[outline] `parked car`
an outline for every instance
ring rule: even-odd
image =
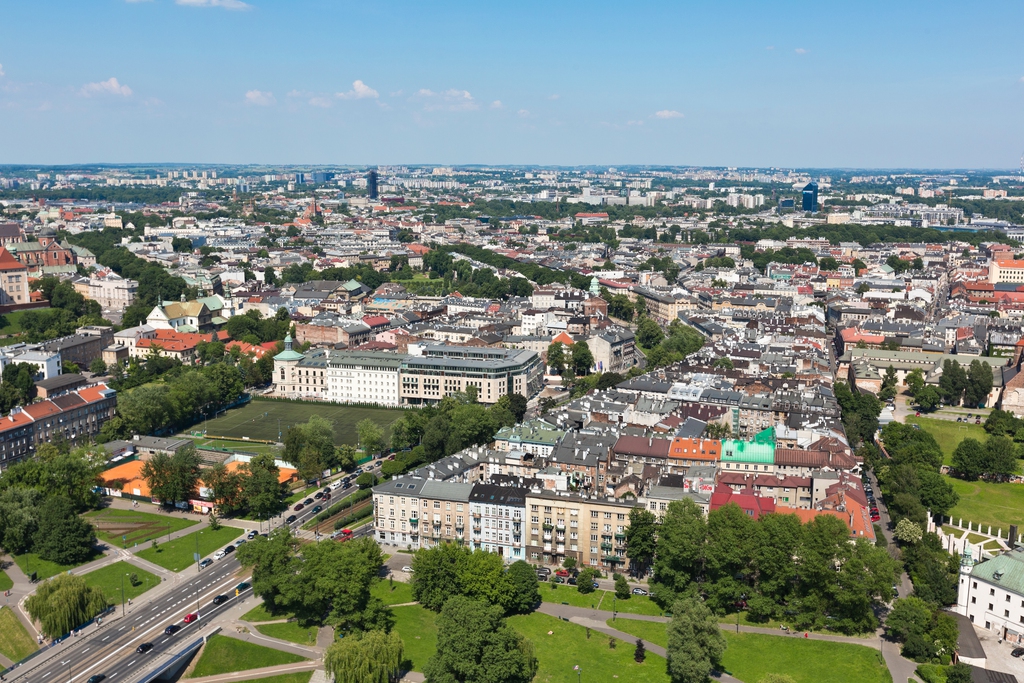
[[[577,585],[577,581],[575,577],[569,577],[566,582],[569,585],[573,585],[573,586]]]
[[[324,495],[322,491],[319,491],[314,494],[313,498],[317,500],[321,499]]]
[[[958,416],[956,420],[958,423],[963,422],[963,418]]]
[[[413,572],[413,568],[407,565],[402,567],[402,571],[407,573],[411,573]]]
[[[146,653],[153,649],[153,643],[141,643],[136,650],[137,653]]]
[[[565,582],[565,580],[562,576],[555,575],[550,579],[552,583],[556,583],[560,584]]]
[[[90,677],[87,681],[87,683],[99,683],[107,677],[103,674],[97,674]]]
[[[297,519],[298,518],[294,515],[290,515],[286,520],[286,524],[290,524],[294,523]]]
[[[236,548],[241,545],[247,542],[246,539],[238,539],[235,543]]]
[[[979,416],[977,419],[976,417],[975,423],[976,425],[980,425],[981,424],[981,420]]]
[[[561,577],[565,577],[569,576],[569,571],[566,569],[560,569],[556,571],[556,575]]]
[[[304,506],[305,505],[309,505],[314,503],[314,499],[312,498],[308,498],[303,501]]]
[[[330,488],[333,490],[336,490],[341,487],[343,482],[340,480],[331,484]]]
[[[1024,654],[1024,648],[1018,647],[1019,648],[1014,648],[1011,652],[1011,656],[1019,658],[1020,657]]]
[[[551,575],[551,569],[546,567],[535,567],[535,571],[539,574],[543,574],[547,576]]]
[[[228,601],[228,595],[218,595],[213,598],[212,603],[215,605],[219,605],[224,603]]]
[[[199,616],[198,613],[187,613],[183,619],[184,624],[190,624],[197,620]]]
[[[300,502],[294,506],[293,511],[299,511],[303,509],[304,509],[305,505],[304,503]]]
[[[233,545],[229,545],[224,548],[224,550],[225,554],[229,554],[234,552],[237,548]]]
[[[597,589],[600,587],[598,582],[597,581],[593,581],[592,583],[592,587],[595,589]]]
[[[322,509],[323,509],[321,505],[317,505],[312,508],[311,513],[316,514],[322,511]]]
[[[235,588],[236,591],[241,592],[249,588],[250,586],[251,585],[247,582],[240,582]]]
[[[216,552],[213,557],[215,560],[219,560],[224,558],[227,554],[225,550],[221,549]]]
[[[917,411],[915,414],[916,417],[920,417],[921,415],[920,411]]]
[[[181,628],[175,624],[171,624],[164,629],[164,635],[174,635]]]
[[[256,530],[252,530],[247,534],[246,538],[249,540],[255,539],[254,538],[259,535],[257,531]]]
[[[204,569],[209,566],[213,564],[213,560],[212,560],[208,558],[203,560],[199,563],[199,569]]]
[[[641,588],[635,588],[632,590],[632,594],[635,595],[645,596],[647,595],[647,591]]]

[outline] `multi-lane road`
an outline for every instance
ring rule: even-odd
[[[121,616],[121,606],[100,625],[93,624],[24,665],[9,672],[5,678],[10,683],[84,683],[92,676],[102,674],[111,683],[128,679],[157,656],[189,642],[202,627],[216,621],[239,600],[251,594],[251,588],[245,588],[235,597],[236,587],[249,578],[232,553],[200,571],[195,564],[177,575],[174,586],[151,598],[137,601]],[[286,518],[295,514],[296,520],[288,526],[295,530],[314,516],[313,505],[308,505],[297,513],[290,508],[271,522],[272,529],[284,525]],[[184,616],[191,613],[198,613],[200,618],[188,624],[184,624]],[[211,601],[218,595],[227,595],[230,599],[218,606]],[[151,643],[153,648],[144,654],[135,651],[143,643]],[[372,526],[364,525],[354,535],[361,536],[372,532]],[[180,628],[174,635],[164,634],[166,627],[173,624]],[[340,489],[331,493],[334,498],[342,498]],[[333,501],[317,502],[327,508]],[[324,529],[323,540],[332,531]],[[309,537],[313,532],[300,532]]]

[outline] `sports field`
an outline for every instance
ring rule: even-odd
[[[245,438],[277,441],[280,433],[282,439],[290,426],[307,422],[310,416],[316,414],[333,422],[335,426],[335,441],[337,445],[348,444],[356,445],[358,441],[356,426],[362,419],[371,418],[385,429],[386,437],[390,437],[390,425],[403,415],[402,411],[377,408],[351,407],[345,405],[274,401],[253,401],[245,406],[228,411],[205,423],[207,434],[241,440]],[[192,430],[202,429],[204,423],[197,423]]]

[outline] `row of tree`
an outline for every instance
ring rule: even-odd
[[[957,476],[969,481],[974,481],[984,476],[999,479],[1004,479],[1013,475],[1018,469],[1018,459],[1024,455],[1024,444],[1016,444],[1010,439],[1004,436],[990,436],[984,444],[971,437],[963,439],[953,453],[952,466]]]

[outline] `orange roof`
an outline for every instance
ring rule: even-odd
[[[561,332],[553,338],[551,343],[559,342],[565,345],[571,345],[575,343],[571,336],[564,332]]]
[[[27,267],[18,261],[4,248],[0,247],[0,271],[27,270]]]
[[[703,439],[675,437],[671,444],[668,457],[689,460],[697,460],[713,462],[720,460],[721,441],[716,439]]]
[[[282,467],[279,470],[279,483],[284,483],[290,481],[297,472],[297,470],[292,468]],[[233,472],[237,470],[246,463],[239,461],[233,461],[226,464],[225,466],[228,471]]]
[[[1024,260],[1017,260],[1010,258],[1012,259],[998,259],[994,262],[1001,268],[1007,268],[1024,269]]]
[[[133,494],[135,490],[139,491],[138,495],[149,497],[151,492],[146,481],[140,474],[144,463],[139,460],[134,460],[122,464],[101,473],[100,478],[108,485],[114,482],[122,482],[121,490]]]

